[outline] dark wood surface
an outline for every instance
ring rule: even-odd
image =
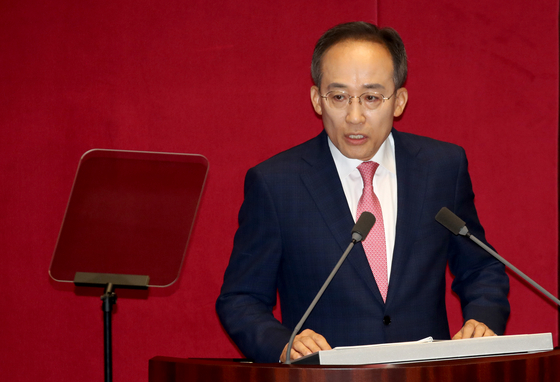
[[[258,381],[277,382],[363,382],[367,381],[392,382],[443,382],[447,381],[460,382],[490,382],[505,381],[556,382],[560,381],[560,349],[549,352],[519,355],[403,364],[395,365],[335,366],[288,365],[278,364],[254,364],[222,359],[185,359],[165,357],[154,357],[149,362],[149,382],[194,382],[205,381],[218,382],[225,381],[254,382]]]

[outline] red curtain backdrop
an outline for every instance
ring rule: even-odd
[[[331,0],[289,1],[280,3],[219,1],[105,1],[27,0],[0,2],[0,222],[1,275],[2,279],[0,368],[3,379],[25,381],[97,381],[103,378],[101,290],[83,290],[51,281],[47,273],[79,157],[90,148],[103,148],[198,153],[209,158],[210,170],[187,256],[178,282],[168,289],[152,289],[144,295],[121,290],[113,318],[114,380],[147,381],[148,360],[155,355],[182,357],[238,357],[238,352],[225,335],[213,310],[231,248],[246,170],[266,158],[316,135],[322,128],[309,103],[309,67],[313,45],[322,32],[341,21],[364,20],[394,27],[402,34],[410,57],[409,106],[396,128],[461,144],[467,150],[479,211],[490,240],[498,251],[553,292],[557,290],[558,255],[557,244],[558,2],[549,0],[530,8],[520,1],[494,0],[472,4],[450,2],[418,5],[413,0],[336,2]],[[510,334],[557,331],[556,309],[512,276]],[[452,330],[462,325],[456,299],[449,295]]]
[[[407,86],[410,98],[404,117],[395,126],[401,130],[430,136],[462,145],[466,149],[475,195],[475,202],[488,239],[500,254],[555,295],[558,291],[558,80],[558,1],[541,1],[538,6],[531,6],[520,0],[509,1],[495,0],[468,2],[441,1],[422,3],[405,0],[379,1],[378,18],[380,24],[392,26],[401,33],[409,56],[409,79]],[[557,307],[510,272],[511,284],[510,300],[512,311],[506,334],[553,332],[556,346],[558,342]],[[448,302],[451,330],[458,330],[461,325],[459,300],[449,294]]]

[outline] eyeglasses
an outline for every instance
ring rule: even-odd
[[[347,93],[343,91],[332,91],[320,96],[327,100],[330,106],[336,109],[344,109],[348,105],[352,103],[352,99],[354,98],[358,99],[359,103],[365,106],[368,110],[373,110],[379,107],[383,102],[392,98],[395,93],[388,97],[386,97],[382,94],[375,92],[366,92],[359,96],[351,96]]]

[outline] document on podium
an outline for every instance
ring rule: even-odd
[[[418,341],[359,346],[341,347],[317,352],[292,361],[293,364],[332,365],[359,365],[416,362],[492,356],[548,351],[553,349],[552,333],[541,333],[539,334],[512,335],[485,337],[456,340],[433,341],[431,337]]]

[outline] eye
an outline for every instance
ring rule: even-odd
[[[363,101],[369,103],[376,103],[381,101],[382,97],[380,94],[371,93],[367,93],[362,96]]]
[[[340,103],[344,102],[348,100],[348,95],[344,93],[337,92],[335,93],[331,93],[330,97],[332,101],[337,102],[335,103]]]

